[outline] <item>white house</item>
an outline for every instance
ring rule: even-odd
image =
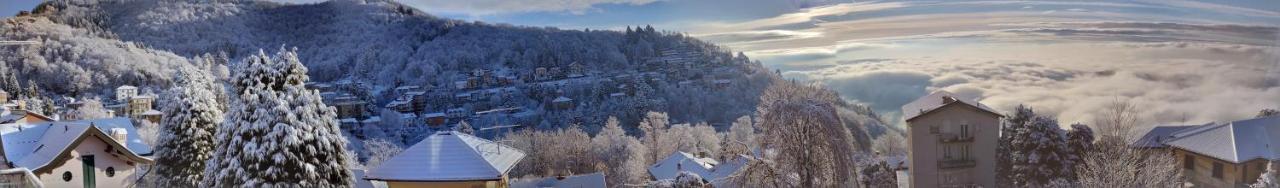
[[[138,92],[138,88],[133,86],[128,85],[124,85],[117,88],[116,89],[116,101],[120,103],[127,103],[132,97],[137,96]]]
[[[1145,135],[1130,146],[1147,149],[1169,148],[1173,155],[1166,155],[1179,161],[1183,177],[1191,184],[1201,187],[1245,187],[1256,182],[1261,174],[1265,173],[1267,162],[1280,160],[1280,147],[1270,147],[1280,145],[1280,116],[1274,116],[1221,123],[1212,123],[1200,125],[1162,126],[1154,127]]]
[[[112,118],[69,122],[50,122],[30,124],[17,123],[0,124],[0,138],[4,165],[4,169],[29,170],[44,186],[53,187],[126,187],[130,185],[130,178],[138,165],[154,163],[151,159],[141,155],[151,153],[151,148],[142,142],[128,118]]]

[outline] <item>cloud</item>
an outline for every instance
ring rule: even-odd
[[[619,5],[643,5],[660,1],[662,0],[401,0],[399,2],[419,8],[432,13],[448,13],[472,15],[484,15],[514,13],[543,12],[566,12],[574,14],[584,14],[593,11],[601,11],[595,6],[608,4]]]

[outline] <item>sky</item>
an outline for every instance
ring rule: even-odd
[[[817,83],[839,91],[844,99],[870,106],[892,123],[900,124],[900,106],[932,91],[945,90],[978,100],[1005,113],[1022,103],[1041,113],[1056,116],[1062,124],[1079,123],[1092,124],[1096,112],[1109,102],[1124,101],[1138,105],[1143,124],[1198,124],[1250,118],[1263,108],[1280,108],[1280,16],[1280,2],[1244,0],[1196,1],[1192,0],[1056,1],[886,1],[810,0],[396,0],[432,14],[455,19],[519,25],[620,30],[628,26],[651,25],[661,30],[681,32],[737,50],[782,72],[787,78]],[[0,1],[0,15],[16,14],[15,7],[32,7],[35,0]],[[320,0],[273,0],[290,3],[314,3]]]

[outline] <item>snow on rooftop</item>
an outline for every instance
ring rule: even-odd
[[[1256,159],[1280,160],[1280,147],[1269,147],[1280,144],[1280,116],[1268,117],[1242,120],[1216,125],[1206,125],[1199,127],[1180,131],[1174,135],[1183,135],[1165,143],[1169,146],[1195,152],[1229,162],[1236,163]]]
[[[499,180],[525,156],[523,152],[502,144],[465,134],[451,131],[444,131],[431,136],[403,151],[400,155],[396,156],[365,174],[364,179],[394,181],[461,181],[484,180]]]
[[[117,90],[123,90],[132,89],[136,89],[138,88],[130,85],[124,85],[119,87],[118,86]]]
[[[510,180],[510,188],[592,188],[607,187],[604,172],[597,172],[595,173],[583,174],[570,176],[558,177],[535,178],[527,179],[520,179]]]
[[[567,102],[572,101],[572,99],[562,96],[556,98],[552,101],[555,102]]]
[[[142,115],[163,115],[163,112],[157,110],[151,109],[153,110],[149,110],[141,114]]]
[[[2,139],[5,158],[14,163],[14,167],[26,167],[32,169],[37,169],[47,165],[65,150],[72,149],[75,140],[90,130],[90,125],[95,126],[100,131],[118,129],[123,129],[128,137],[127,142],[123,144],[126,149],[136,155],[151,153],[151,147],[143,143],[137,132],[128,118],[110,118],[106,119],[99,119],[68,122],[50,122],[35,124],[0,124],[0,139]],[[103,131],[102,135],[109,135]]]
[[[944,102],[944,97],[949,97],[956,100],[958,102],[971,106],[973,106],[986,111],[998,114],[997,111],[985,105],[978,102],[975,98],[959,96],[953,93],[941,90],[940,90],[919,98],[914,101],[907,104],[902,107],[903,117],[904,120],[911,119],[924,113],[938,108],[951,103],[949,102]]]

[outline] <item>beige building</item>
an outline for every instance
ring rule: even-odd
[[[907,124],[909,149],[908,154],[910,181],[911,187],[931,188],[936,187],[995,187],[996,148],[1002,115],[988,107],[973,100],[964,99],[946,91],[938,91],[903,106],[903,117]]]
[[[1179,161],[1183,177],[1195,187],[1245,187],[1256,182],[1260,175],[1265,172],[1268,161],[1280,160],[1280,148],[1269,146],[1280,145],[1280,116],[1269,117],[1235,121],[1226,123],[1213,123],[1201,125],[1181,126],[1156,126],[1131,146],[1136,148],[1157,149],[1168,149],[1172,152],[1171,156]]]
[[[444,131],[431,135],[420,142],[408,148],[393,158],[370,170],[364,175],[363,179],[383,183],[392,188],[419,187],[448,188],[502,188],[509,187],[507,173],[521,160],[526,156],[523,152],[502,144],[466,134],[450,131]]]
[[[144,144],[135,132],[128,118],[112,118],[71,122],[50,122],[34,124],[0,124],[0,139],[3,143],[0,147],[4,170],[29,171],[39,183],[46,187],[130,187],[132,182],[130,178],[135,172],[136,166],[153,163],[151,159],[141,156],[140,153],[150,153],[150,147]]]

